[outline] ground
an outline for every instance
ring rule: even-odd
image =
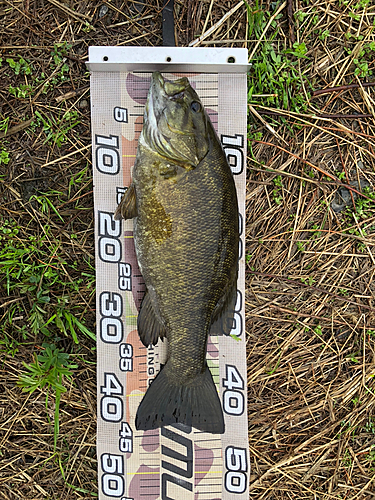
[[[246,220],[246,320],[248,359],[249,437],[252,466],[250,490],[251,499],[367,499],[375,497],[375,425],[374,402],[375,349],[374,258],[375,106],[375,4],[369,0],[245,2],[221,22],[237,1],[175,0],[175,33],[177,46],[185,46],[215,25],[213,30],[199,45],[248,47],[252,67],[249,78],[248,174]],[[43,0],[0,0],[0,353],[0,499],[87,499],[97,496],[95,441],[96,390],[95,371],[95,288],[89,75],[85,65],[89,45],[162,45],[162,0],[94,2]]]

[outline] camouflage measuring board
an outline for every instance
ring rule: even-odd
[[[191,63],[165,65],[165,53],[160,61],[160,48],[145,48],[149,62],[134,60],[134,54],[122,48],[122,57],[116,59],[111,51],[119,48],[95,47],[90,49],[91,91],[95,217],[97,301],[97,330],[98,428],[97,445],[99,476],[99,499],[104,500],[118,498],[122,500],[244,500],[248,498],[249,459],[248,452],[244,304],[244,225],[246,166],[246,63],[233,67],[233,58],[244,57],[243,49],[219,49],[220,54],[214,49],[168,49],[172,55],[172,64],[177,61],[182,50]],[[132,221],[114,221],[114,212],[126,188],[130,185],[138,140],[143,124],[143,112],[152,72],[157,69],[169,80],[187,76],[200,97],[220,138],[234,175],[239,198],[241,240],[237,300],[231,336],[211,335],[208,342],[207,360],[219,392],[224,412],[226,431],[223,435],[206,433],[181,424],[151,431],[137,431],[134,424],[137,408],[148,386],[166,359],[166,340],[146,349],[140,342],[137,331],[137,316],[145,290],[135,253]],[[196,56],[201,50],[216,62],[212,67],[206,62],[200,66],[195,65]],[[189,73],[180,70],[188,67]],[[133,62],[126,67],[126,60]]]

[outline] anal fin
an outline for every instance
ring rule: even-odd
[[[148,292],[146,292],[142,302],[137,321],[137,326],[138,332],[140,339],[144,346],[148,347],[150,344],[156,345],[159,338],[163,339],[166,334],[165,329],[161,322],[156,315]]]

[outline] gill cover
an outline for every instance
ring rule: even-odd
[[[149,148],[166,158],[176,162],[189,169],[195,168],[206,155],[209,149],[209,139],[207,131],[207,116],[198,96],[185,77],[172,82],[166,81],[159,72],[153,73],[144,116],[143,139]]]

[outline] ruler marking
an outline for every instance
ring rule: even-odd
[[[193,446],[198,443],[202,451],[212,452],[213,457],[205,457],[195,458],[194,464],[193,468],[199,467],[204,469],[213,468],[225,470],[194,471],[199,484],[196,484],[193,479],[193,489],[194,497],[200,499],[200,495],[208,500],[215,498],[220,498],[224,495],[223,484],[223,475],[226,471],[224,462],[225,448],[228,444],[228,433],[219,438],[215,437],[202,439],[195,439],[207,434],[203,431],[198,431],[193,428],[191,433],[187,438],[191,439]],[[120,87],[122,84],[121,94],[119,104],[115,103],[116,106],[120,106],[124,108],[128,108],[129,115],[132,119],[127,127],[130,127],[130,134],[134,130],[134,138],[122,132],[124,125],[122,124],[115,125],[119,128],[120,132],[110,132],[120,136],[124,134],[122,147],[124,151],[128,152],[128,155],[121,155],[121,148],[119,148],[120,158],[135,158],[136,154],[131,154],[136,146],[144,124],[143,113],[145,106],[144,104],[138,104],[145,101],[149,88],[149,84],[145,79],[149,80],[152,72],[134,71],[130,73],[124,72],[126,76],[132,74],[142,76],[142,80],[139,85],[135,82],[132,89],[129,89],[129,95],[127,95],[128,90],[121,76]],[[154,435],[148,436],[144,433],[140,434],[134,430],[133,438],[142,438],[142,443],[135,441],[134,446],[138,446],[137,453],[141,461],[140,465],[153,468],[154,470],[148,472],[127,472],[127,475],[132,476],[140,475],[140,482],[139,487],[143,489],[139,492],[139,496],[146,499],[152,496],[159,497],[161,494],[161,474],[163,470],[161,467],[161,461],[164,457],[161,453],[161,439],[160,432]],[[206,107],[207,114],[210,116],[212,123],[216,126],[220,118],[219,128],[230,137],[237,137],[241,131],[241,127],[239,128],[232,125],[233,119],[229,118],[228,127],[224,126],[225,115],[219,117],[217,110],[223,97],[222,93],[218,96],[219,88],[215,85],[221,81],[219,76],[201,73],[197,78],[194,73],[186,75],[195,82],[194,88],[201,94],[201,99]],[[136,341],[134,345],[135,347],[134,358],[144,358],[138,362],[136,374],[121,374],[126,382],[130,376],[147,374],[147,370],[139,370],[138,367],[144,367],[148,364],[146,360],[149,352],[147,348],[141,345]],[[134,302],[133,297],[138,297],[139,294],[144,295],[144,290],[139,290],[138,282],[133,288],[133,292],[124,292],[124,296],[128,300],[131,306],[130,310],[126,309],[126,311],[122,318],[135,318],[139,315],[134,307]],[[213,354],[217,355],[217,348],[213,347],[206,352],[212,361],[218,363],[210,368],[215,376],[216,381],[220,371],[226,362],[223,357],[213,358]],[[126,394],[126,397],[134,397],[132,396],[142,397],[147,390],[150,377],[142,378],[136,378],[138,387],[132,387],[132,391],[137,391],[137,394]],[[125,457],[130,460],[127,463],[138,467],[139,471],[139,464],[135,456]],[[116,445],[117,449],[111,450],[112,443],[107,442],[108,453],[118,453],[118,445]],[[134,418],[131,411],[126,419],[131,427],[134,422]],[[147,449],[147,446],[156,446],[155,450],[151,452],[143,451],[142,445]],[[227,98],[225,93],[225,106],[220,106],[220,114],[223,107],[226,113],[231,110],[226,107]],[[98,131],[106,137],[108,136],[107,128]],[[112,83],[112,76],[101,77],[99,78],[106,78],[105,82]],[[231,422],[228,422],[228,432],[232,429],[236,432]],[[215,341],[211,341],[214,346],[219,346],[219,340],[217,337]],[[132,160],[124,161],[125,168],[130,165]],[[157,361],[160,353],[156,352],[152,354]],[[134,336],[124,342],[134,343]],[[132,142],[132,148],[125,141],[125,139]],[[132,316],[127,316],[126,312],[134,312]],[[163,360],[165,355],[164,350],[160,356]],[[101,496],[103,492],[99,491],[99,499],[103,500]],[[130,326],[133,331],[137,327],[132,328],[127,321],[126,327]],[[121,170],[118,179],[123,179]],[[141,278],[141,275],[133,275],[134,278]],[[142,100],[134,104],[134,99]],[[116,346],[116,356],[118,356],[118,346]],[[124,388],[126,393],[127,386],[125,381]],[[242,93],[237,97],[241,101]],[[243,500],[243,494],[237,496]],[[236,444],[229,443],[229,445],[236,447]],[[244,308],[242,306],[241,311],[242,317]],[[129,254],[125,254],[125,262]],[[240,175],[236,179],[236,184],[238,182]],[[137,404],[133,399],[131,404]],[[246,136],[244,134],[245,143],[246,148]],[[137,351],[142,353],[136,356]],[[220,339],[220,345],[222,349],[222,342]],[[147,481],[147,486],[142,483]],[[249,476],[247,470],[245,475]],[[224,353],[227,351],[224,346]],[[196,77],[199,81],[194,81]],[[171,444],[171,449],[175,446]],[[215,486],[219,490],[214,490]],[[99,210],[103,209],[100,205]],[[242,290],[239,284],[239,290]],[[221,450],[217,453],[215,450]],[[127,83],[131,81],[127,79]],[[158,346],[154,347],[158,350]],[[158,373],[156,369],[154,373]],[[105,432],[109,433],[109,429]],[[107,448],[103,451],[107,452]],[[151,462],[154,458],[155,462]],[[246,130],[242,131],[245,134]],[[130,334],[130,331],[125,332]],[[206,93],[210,95],[203,95]],[[242,376],[245,374],[241,372]],[[212,446],[217,444],[219,446]],[[238,87],[234,87],[234,90]]]

